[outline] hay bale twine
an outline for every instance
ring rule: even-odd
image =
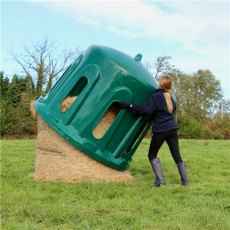
[[[55,180],[59,180],[72,183],[77,183],[83,180],[89,180],[95,182],[125,182],[133,180],[132,175],[127,171],[120,171],[114,170],[96,161],[73,146],[55,132],[38,116],[38,132],[36,149],[35,164],[35,170],[32,176],[37,180],[50,181]],[[108,113],[109,114],[105,116],[112,115]]]

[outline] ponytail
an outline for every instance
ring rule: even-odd
[[[172,85],[172,80],[171,76],[167,75],[162,77],[161,77],[159,81],[160,86],[165,92],[163,93],[166,101],[167,107],[169,112],[172,113],[173,111],[173,107],[171,97],[169,92],[167,92],[171,89]]]
[[[169,112],[172,113],[173,111],[173,107],[171,97],[169,93],[170,92],[165,92],[163,93],[166,101],[167,107]]]

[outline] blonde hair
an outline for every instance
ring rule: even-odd
[[[172,85],[172,80],[171,76],[167,75],[166,75],[162,77],[161,77],[159,81],[160,88],[162,88],[165,92],[163,94],[165,98],[167,106],[169,112],[172,113],[173,111],[173,107],[170,93],[168,91],[171,89]]]

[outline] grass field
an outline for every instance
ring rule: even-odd
[[[67,184],[60,182],[36,182],[27,175],[34,171],[34,160],[36,140],[1,140],[1,193],[1,229],[14,230],[52,229],[106,229],[122,229],[139,230],[143,229],[156,230],[165,229],[202,230],[206,229],[221,230],[230,230],[230,141],[180,140],[182,156],[186,162],[190,181],[190,187],[181,187],[177,169],[165,144],[159,154],[163,165],[166,182],[166,186],[158,188],[149,188],[148,184],[153,181],[153,174],[147,159],[149,140],[144,139],[135,154],[129,170],[136,179],[130,183],[93,183],[85,181],[79,184]]]

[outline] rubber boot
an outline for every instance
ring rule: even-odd
[[[177,164],[178,170],[181,177],[181,181],[182,185],[187,186],[189,185],[187,174],[186,168],[186,164],[183,162],[181,162]]]
[[[164,177],[163,179],[163,174],[160,160],[159,158],[155,158],[150,161],[150,162],[153,170],[156,177],[156,179],[154,183],[149,186],[153,187],[158,187],[165,184]]]

